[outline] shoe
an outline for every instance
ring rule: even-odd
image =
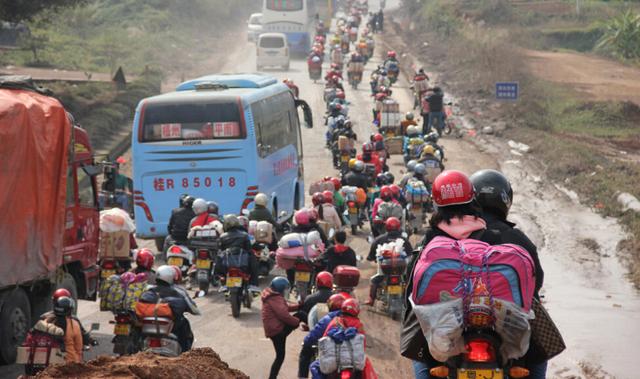
[[[218,290],[218,292],[222,293],[223,292],[228,292],[228,290],[227,286],[221,286]]]
[[[248,288],[248,289],[250,292],[259,293],[261,292],[261,289],[259,287],[252,285],[251,284]]]

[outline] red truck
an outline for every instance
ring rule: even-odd
[[[87,132],[72,124],[71,118],[59,101],[47,95],[25,78],[0,77],[0,325],[0,362],[12,363],[16,356],[16,348],[23,340],[28,330],[42,313],[51,309],[51,292],[57,288],[68,288],[76,298],[95,299],[99,274],[97,263],[99,231],[99,212],[97,198],[96,176],[99,172],[95,164]]]

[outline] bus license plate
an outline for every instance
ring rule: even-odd
[[[199,269],[209,269],[211,265],[211,260],[205,259],[198,259],[196,262],[196,268]]]
[[[387,287],[388,294],[391,295],[401,295],[402,293],[402,287],[398,285],[391,285]]]
[[[129,335],[130,333],[130,325],[128,324],[116,324],[114,328],[114,334],[117,335]]]
[[[311,273],[309,272],[301,271],[297,271],[295,274],[295,281],[298,282],[309,282],[311,277]]]
[[[101,270],[101,278],[106,279],[115,274],[115,270],[103,270],[105,269]]]
[[[495,370],[487,369],[459,369],[457,372],[457,379],[479,379],[483,378],[496,379],[503,379],[503,372]]]
[[[182,266],[182,258],[178,257],[169,257],[168,260],[168,265],[174,266],[178,266],[178,267]]]
[[[241,287],[243,279],[240,277],[227,277],[226,282],[226,286],[229,287]]]

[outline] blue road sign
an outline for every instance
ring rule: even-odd
[[[496,82],[496,100],[517,100],[519,96],[519,86],[518,82]]]

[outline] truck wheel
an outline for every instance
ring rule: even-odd
[[[17,288],[16,289],[7,291],[2,309],[0,312],[0,325],[3,325],[0,329],[0,340],[3,342],[0,345],[0,359],[3,363],[10,364],[15,361],[17,347],[21,345],[25,338],[31,324],[31,311],[28,297],[24,290]]]

